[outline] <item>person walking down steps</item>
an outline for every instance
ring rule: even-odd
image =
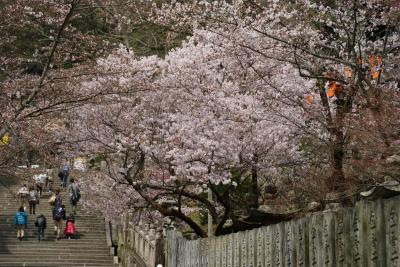
[[[22,205],[18,210],[15,216],[15,224],[17,228],[17,237],[21,242],[24,237],[24,229],[28,228],[27,227],[27,215],[24,210],[24,208]]]

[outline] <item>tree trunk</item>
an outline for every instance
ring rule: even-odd
[[[249,206],[256,209],[259,207],[258,198],[259,198],[258,185],[258,169],[257,165],[258,161],[258,155],[254,153],[254,157],[251,172],[251,188],[249,200],[250,205]]]
[[[333,136],[332,157],[331,165],[332,167],[332,176],[328,184],[328,188],[332,191],[344,190],[345,185],[345,177],[343,169],[345,152],[345,139],[343,131],[344,123],[344,119],[347,111],[346,104],[339,95],[337,100],[336,117],[335,124],[331,132]]]
[[[332,151],[332,163],[331,165],[333,170],[331,179],[330,180],[328,184],[329,189],[333,191],[335,191],[343,189],[345,177],[343,170],[344,158],[344,152],[343,135],[342,131],[340,131],[335,135],[335,140]]]

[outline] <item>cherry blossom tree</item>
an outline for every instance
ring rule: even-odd
[[[60,149],[74,155],[100,154],[107,162],[106,170],[89,173],[82,185],[91,197],[86,204],[95,207],[111,217],[129,208],[150,208],[150,216],[175,218],[185,223],[199,236],[206,236],[203,225],[194,215],[209,213],[216,225],[216,235],[272,223],[289,217],[260,211],[264,188],[270,185],[277,186],[279,195],[290,203],[314,200],[326,201],[328,191],[353,193],[366,184],[381,181],[386,174],[384,161],[398,140],[399,118],[399,5],[394,1],[355,0],[319,1],[199,1],[175,1],[163,5],[145,6],[153,17],[153,23],[160,25],[175,37],[190,34],[180,47],[171,50],[166,55],[141,57],[132,51],[132,42],[128,35],[121,37],[133,25],[129,13],[137,7],[132,1],[122,9],[123,0],[104,3],[118,15],[110,20],[117,30],[114,41],[121,44],[118,50],[82,33],[68,16],[71,6],[63,11],[65,15],[62,25],[71,20],[69,27],[60,28],[72,41],[52,40],[44,71],[36,77],[16,75],[2,83],[9,96],[0,101],[6,103],[8,112],[2,115],[2,136],[11,129],[25,139],[51,147],[55,139]],[[83,46],[83,51],[95,51],[76,54],[68,48],[76,38],[87,40],[88,46]],[[50,129],[61,119],[68,126],[67,130],[44,133],[41,129]],[[90,1],[78,2],[77,16],[94,4]],[[28,15],[42,20],[41,11],[23,8]],[[74,68],[60,68],[66,53]],[[54,54],[55,49],[65,47],[65,53]],[[207,190],[212,190],[213,200],[207,197]],[[39,139],[31,138],[36,133],[41,133]],[[92,59],[102,55],[94,65]]]
[[[398,137],[395,132],[398,125],[397,117],[390,118],[389,113],[398,114],[398,51],[398,7],[392,2],[353,1],[351,6],[346,0],[323,4],[310,1],[299,1],[294,4],[283,1],[236,1],[229,3],[222,1],[194,1],[184,4],[177,2],[165,6],[156,13],[156,21],[180,31],[191,31],[192,35],[181,47],[171,52],[163,59],[155,57],[136,58],[126,46],[99,63],[99,67],[115,74],[107,77],[96,77],[83,85],[88,90],[109,89],[114,94],[88,106],[80,115],[76,114],[75,128],[81,129],[77,138],[84,141],[87,152],[108,154],[109,168],[103,179],[112,179],[116,188],[123,184],[136,191],[132,196],[133,202],[143,200],[163,215],[179,218],[190,226],[199,236],[205,236],[204,229],[189,216],[193,210],[208,210],[217,224],[216,234],[222,233],[226,219],[232,220],[235,229],[259,225],[250,212],[258,208],[260,191],[259,181],[280,182],[282,192],[286,187],[297,190],[297,195],[307,193],[323,200],[325,192],[347,189],[371,181],[370,175],[383,175],[371,169],[382,165],[382,154]],[[214,192],[214,201],[208,201],[205,191],[208,187]],[[244,188],[250,192],[240,195]]]
[[[63,131],[66,135],[69,129],[53,127],[62,120],[62,115],[67,109],[72,108],[92,99],[102,92],[97,92],[90,95],[83,94],[76,85],[78,80],[91,73],[91,65],[96,57],[104,55],[107,49],[114,46],[115,41],[121,33],[118,23],[108,11],[115,11],[116,7],[125,4],[133,5],[132,1],[104,1],[100,4],[96,1],[83,0],[59,1],[49,1],[23,0],[19,1],[3,1],[1,5],[4,14],[1,18],[1,32],[0,59],[1,63],[0,77],[2,94],[0,100],[2,111],[0,126],[0,139],[6,138],[8,143],[1,146],[0,166],[7,168],[15,164],[16,156],[25,155],[28,150],[35,150],[44,156],[57,153],[57,143],[62,142],[62,136],[54,131]],[[114,39],[110,39],[111,34]]]
[[[251,53],[257,53],[269,60],[286,62],[297,68],[301,76],[313,79],[317,85],[304,97],[313,110],[314,121],[319,121],[328,133],[329,162],[332,171],[328,183],[331,190],[343,188],[348,177],[346,173],[346,161],[349,143],[357,146],[352,138],[358,139],[357,135],[353,135],[351,129],[360,113],[370,113],[368,121],[375,126],[370,133],[379,132],[380,138],[376,141],[382,144],[382,148],[375,152],[378,157],[382,150],[387,149],[396,136],[388,137],[394,129],[386,126],[387,117],[385,109],[396,110],[396,106],[383,100],[385,93],[391,96],[398,88],[398,74],[395,70],[398,63],[399,20],[399,5],[394,1],[356,1],[334,1],[325,2],[315,1],[297,1],[293,3],[286,1],[236,1],[232,3],[223,1],[193,1],[186,3],[175,2],[171,5],[166,5],[154,18],[160,23],[177,25],[177,28],[203,27],[219,34],[221,39],[233,42],[244,51]]]
[[[247,224],[235,214],[235,189],[250,181],[248,197],[249,207],[258,208],[258,175],[273,175],[277,166],[299,165],[303,161],[297,148],[299,128],[291,127],[283,117],[291,112],[296,113],[297,105],[291,110],[281,105],[276,105],[277,93],[258,90],[262,87],[279,87],[280,78],[266,85],[251,67],[244,65],[237,53],[217,44],[219,36],[206,31],[198,31],[183,47],[169,53],[164,60],[154,57],[137,59],[124,48],[100,63],[100,69],[106,69],[116,76],[98,77],[84,84],[85,89],[96,91],[100,88],[110,88],[116,96],[108,95],[98,103],[91,104],[74,116],[76,125],[72,127],[81,130],[75,140],[85,140],[89,152],[111,155],[109,177],[115,180],[115,185],[126,184],[134,188],[137,194],[165,216],[177,217],[190,225],[199,235],[204,236],[204,232],[182,209],[194,210],[182,198],[198,202],[209,210],[217,224],[216,234],[222,231],[222,227],[228,218],[232,219],[238,228]],[[208,186],[213,190],[218,204],[211,203],[204,194]],[[275,66],[281,69],[283,75],[296,70],[289,65]],[[307,88],[311,85],[300,76],[293,83]],[[165,207],[158,202],[178,202],[178,209]],[[303,124],[301,116],[291,118],[293,123]],[[269,68],[269,62],[259,62]]]

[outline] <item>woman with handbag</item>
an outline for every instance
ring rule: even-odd
[[[62,198],[60,192],[60,190],[58,189],[56,189],[55,193],[49,198],[48,203],[52,206],[57,207],[62,205]]]

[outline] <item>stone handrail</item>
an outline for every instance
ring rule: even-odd
[[[325,211],[311,214],[299,219],[259,228],[218,237],[203,238],[195,240],[186,240],[180,233],[173,230],[167,232],[165,255],[166,267],[246,267],[255,266],[260,267],[277,266],[330,266],[400,266],[400,195],[387,199],[379,199],[375,201],[360,201],[353,207]]]
[[[155,267],[160,265],[164,266],[163,239],[163,228],[155,226],[151,224],[144,224],[140,221],[138,225],[133,224],[133,213],[126,213],[122,218],[120,224],[117,225],[118,255],[121,267],[129,266],[146,267]]]

